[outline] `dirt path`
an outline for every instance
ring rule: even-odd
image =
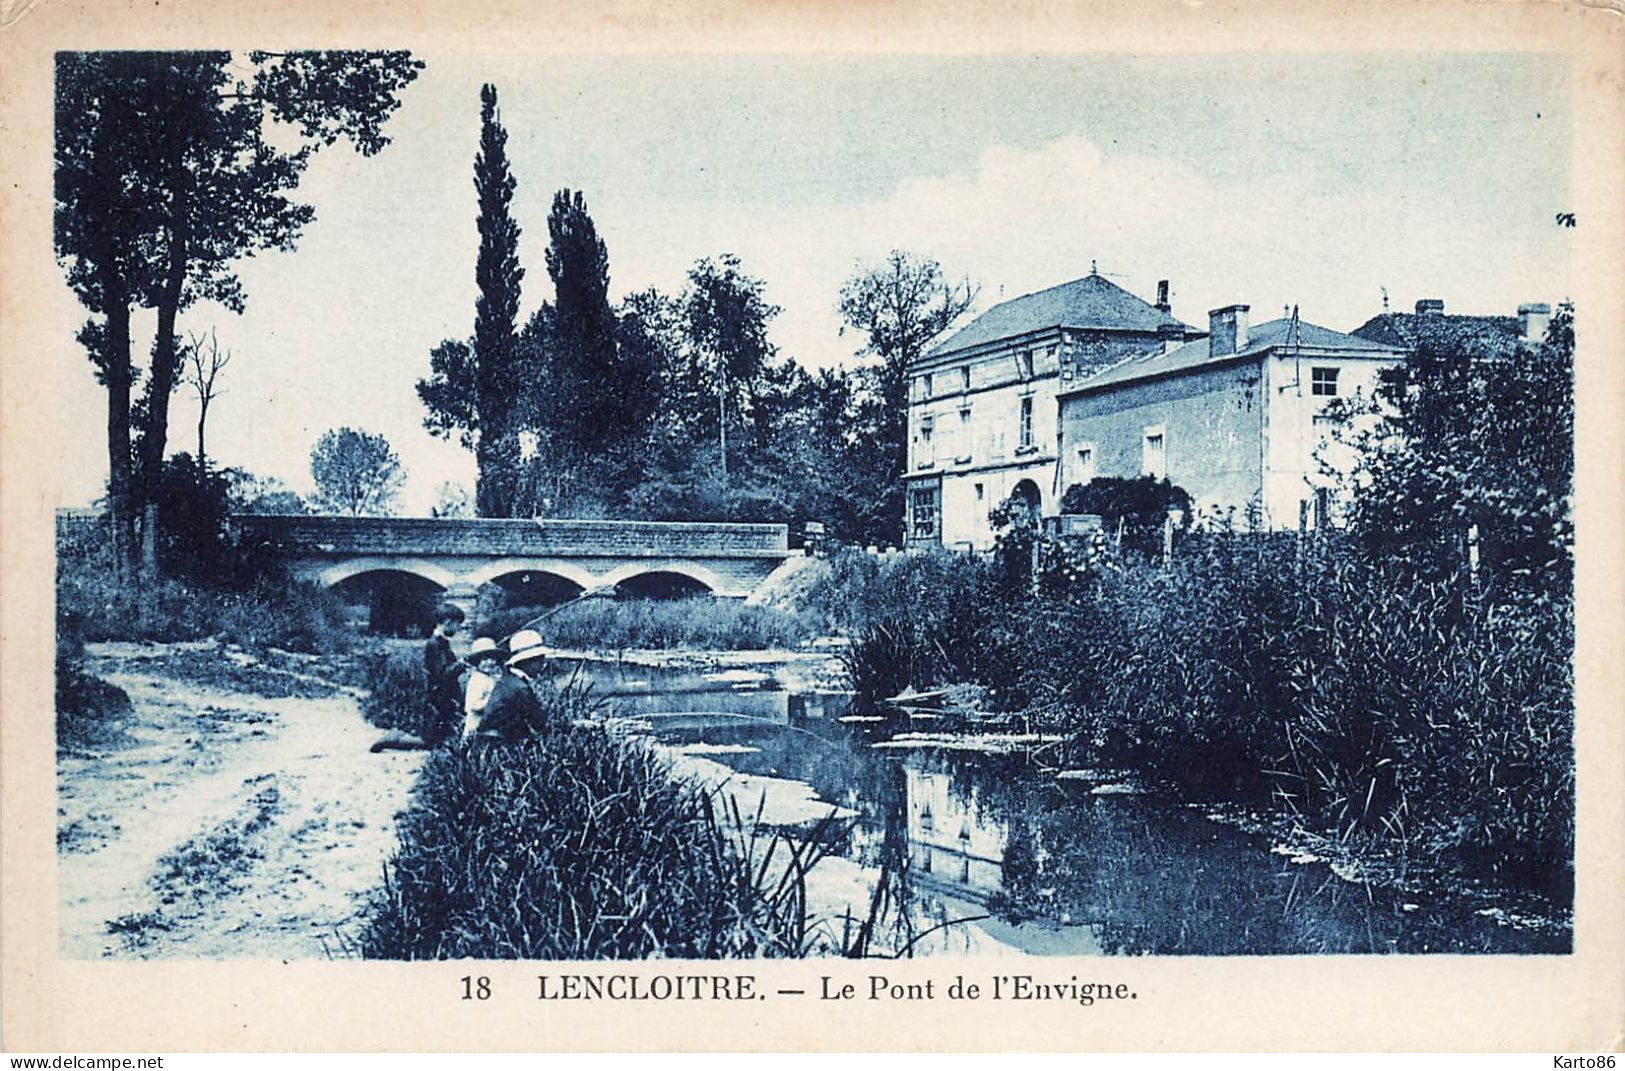
[[[58,757],[59,946],[68,957],[304,958],[347,955],[361,929],[364,898],[380,883],[382,863],[395,846],[395,818],[404,809],[424,755],[413,752],[368,753],[378,731],[364,723],[354,694],[294,674],[276,673],[204,647],[107,645],[90,648],[86,669],[128,691],[134,707],[119,745]]]

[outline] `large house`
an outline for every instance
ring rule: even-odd
[[[1014,495],[1038,516],[1056,514],[1064,487],[1059,478],[1057,393],[1129,355],[1198,337],[1201,333],[1171,316],[1167,281],[1159,283],[1157,304],[1149,304],[1092,271],[1086,277],[997,304],[931,350],[910,368],[906,539],[911,544],[939,543],[965,549],[986,549],[994,539],[989,513]]]
[[[1358,391],[1373,394],[1380,370],[1403,359],[1403,345],[1356,337],[1300,321],[1294,312],[1266,323],[1251,324],[1248,305],[1234,305],[1210,311],[1207,337],[1154,352],[1127,357],[1108,368],[1060,385],[1059,486],[1064,488],[1100,477],[1134,478],[1143,475],[1165,478],[1190,494],[1197,515],[1215,519],[1228,516],[1238,525],[1279,529],[1322,524],[1335,517],[1334,480],[1323,473],[1316,454],[1331,429],[1327,404]]]

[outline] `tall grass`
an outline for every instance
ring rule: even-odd
[[[578,724],[594,711],[592,700],[580,689],[567,689],[552,696],[551,731],[515,745],[456,747],[432,754],[414,793],[415,807],[400,824],[401,848],[387,867],[385,885],[359,949],[367,957],[403,959],[486,958],[590,959],[603,958],[706,958],[801,955],[815,946],[806,924],[804,875],[821,851],[815,838],[795,842],[732,816],[718,815],[713,795],[672,778],[668,765],[646,742]]]
[[[1135,767],[1191,799],[1270,804],[1346,841],[1355,840],[1424,867],[1451,867],[1495,877],[1565,898],[1571,894],[1574,823],[1571,603],[1492,592],[1468,577],[1427,580],[1375,566],[1332,537],[1291,542],[1230,535],[1192,539],[1170,564],[1131,558],[1081,571],[1068,580],[1012,587],[997,565],[931,555],[880,566],[861,563],[831,575],[852,589],[821,596],[844,611],[854,640],[847,663],[860,692],[972,680],[987,685],[995,703],[1046,727],[1068,731],[1073,763]],[[919,591],[935,577],[940,591]]]
[[[550,644],[562,647],[623,650],[630,649],[752,650],[794,648],[818,633],[815,617],[781,608],[745,605],[742,601],[702,595],[680,599],[589,598],[559,610],[537,626]],[[546,611],[541,608],[513,608],[489,615],[477,626],[481,632],[494,636],[506,635]]]

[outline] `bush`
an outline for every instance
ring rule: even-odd
[[[363,715],[369,723],[383,729],[397,729],[423,738],[428,727],[427,676],[422,653],[416,649],[378,649],[360,655],[361,684],[368,692],[362,703]]]
[[[247,589],[200,585],[167,578],[155,579],[145,594],[122,582],[101,528],[88,528],[70,533],[58,540],[56,589],[58,633],[93,642],[118,640],[170,642],[218,637],[258,651],[273,647],[299,652],[328,654],[348,651],[355,641],[341,600],[332,593],[269,570]]]
[[[59,750],[100,745],[109,741],[117,732],[117,721],[131,713],[131,700],[122,689],[86,673],[75,659],[64,656],[60,651],[56,660],[55,696],[56,716],[56,745]]]

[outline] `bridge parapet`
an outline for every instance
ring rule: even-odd
[[[232,520],[244,542],[267,543],[291,550],[328,555],[363,555],[465,557],[679,558],[789,558],[787,525],[773,524],[709,523],[546,519],[462,519],[276,515],[239,515]]]

